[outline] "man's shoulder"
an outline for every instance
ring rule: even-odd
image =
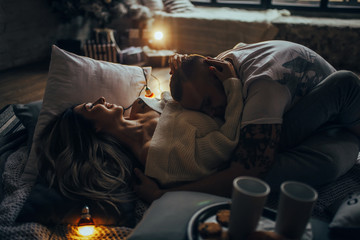
[[[296,43],[288,41],[282,40],[270,40],[268,41],[264,41],[255,43],[247,44],[241,43],[237,44],[234,48],[227,50],[219,54],[216,58],[218,59],[222,59],[229,58],[234,53],[237,57],[240,53],[240,55],[244,55],[248,56],[249,54],[254,53],[260,54],[263,52],[267,52],[267,54],[276,55],[276,54],[280,54],[283,52],[295,50],[296,51],[311,51],[309,48],[303,45]]]

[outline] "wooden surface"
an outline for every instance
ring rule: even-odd
[[[33,64],[0,72],[0,109],[8,104],[27,103],[42,99],[44,94],[47,79],[49,63],[47,61]],[[152,91],[157,94],[161,91],[168,90],[169,68],[153,68],[152,73],[154,77],[150,78],[148,83]]]
[[[42,99],[44,92],[46,84],[48,68],[48,63],[37,63],[18,68],[7,70],[0,73],[0,108],[12,103],[26,103]]]

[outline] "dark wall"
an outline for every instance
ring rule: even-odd
[[[45,0],[0,0],[0,70],[4,70],[10,68],[23,65],[34,62],[43,60],[50,57],[51,45],[55,43],[60,39],[82,39],[88,37],[89,28],[89,24],[80,18],[74,20],[70,23],[62,23]]]

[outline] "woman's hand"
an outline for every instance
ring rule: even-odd
[[[139,183],[134,183],[134,189],[137,195],[143,200],[148,203],[150,203],[159,198],[164,194],[164,191],[160,189],[156,182],[149,178],[150,177],[145,176],[141,170],[136,168],[137,169],[134,169],[135,174],[138,179]]]
[[[236,73],[232,64],[228,61],[215,59],[213,58],[206,58],[205,61],[206,62],[211,66],[209,68],[218,79],[223,82],[224,81],[229,78],[236,77],[237,77]]]
[[[181,67],[181,65],[183,58],[187,57],[187,54],[176,54],[174,55],[169,58],[170,74],[172,75],[175,71]]]

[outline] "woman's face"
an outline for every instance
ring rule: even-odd
[[[105,99],[106,98],[102,97],[92,103],[84,103],[79,105],[74,108],[74,111],[78,113],[95,124],[96,131],[112,132],[110,131],[118,124],[124,123],[125,119],[123,115],[124,111],[123,107],[113,104],[107,103]]]
[[[84,103],[79,105],[74,108],[74,111],[80,114],[85,118],[91,121],[95,126],[96,131],[100,131],[105,132],[112,134],[116,128],[120,126],[127,127],[136,124],[134,120],[139,118],[138,114],[145,113],[149,111],[153,111],[143,100],[139,99],[135,100],[132,106],[131,111],[129,117],[124,117],[124,111],[123,107],[115,104],[111,104],[107,102],[104,97],[102,97],[92,103]]]

